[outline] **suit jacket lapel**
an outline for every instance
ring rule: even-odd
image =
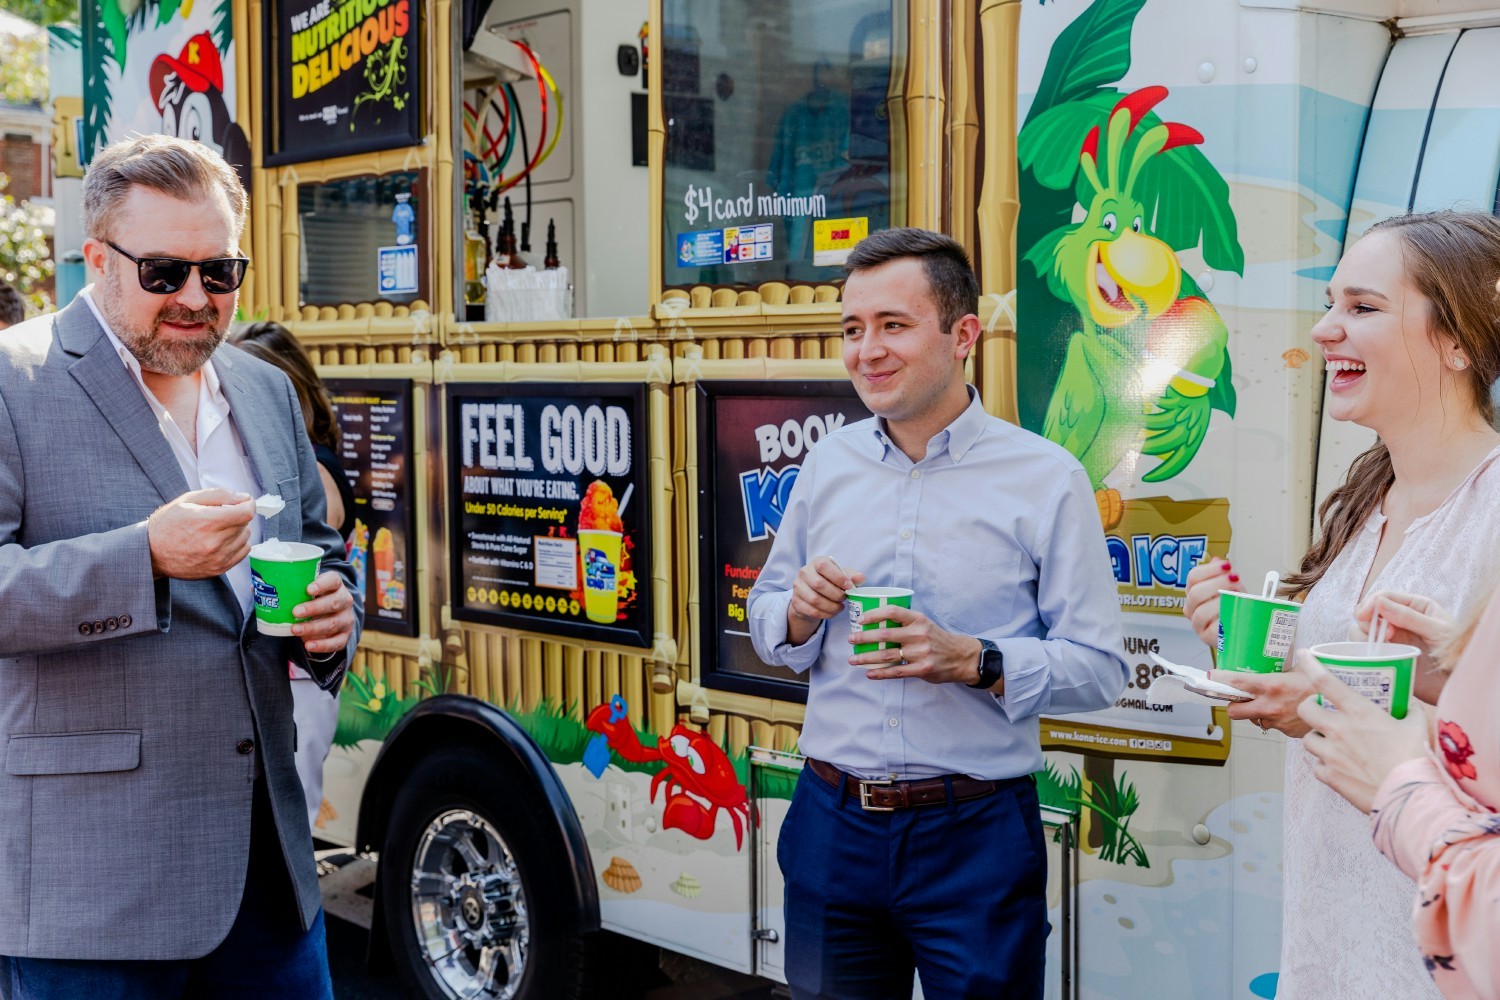
[[[236,427],[262,492],[277,493],[281,477],[287,473],[296,474],[298,463],[293,442],[284,434],[269,433],[269,428],[283,428],[286,422],[279,408],[273,409],[280,401],[265,399],[254,392],[239,369],[244,357],[234,349],[222,347],[213,355],[213,363],[223,392],[229,403]]]
[[[64,350],[79,359],[69,367],[69,372],[89,396],[165,502],[187,492],[188,485],[140,386],[117,354],[86,302],[75,298],[74,302],[57,314],[58,341]]]

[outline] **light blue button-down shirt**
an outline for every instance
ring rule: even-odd
[[[995,780],[1034,772],[1042,766],[1037,714],[1085,712],[1110,706],[1123,688],[1127,674],[1115,584],[1090,483],[1080,464],[1061,447],[984,412],[972,387],[968,409],[929,442],[924,460],[915,463],[890,440],[875,417],[845,426],[819,443],[800,469],[771,552],[749,596],[750,631],[756,650],[766,662],[811,672],[801,751],[864,778],[920,778],[955,772]],[[812,557],[830,555],[842,568],[864,572],[866,585],[911,588],[914,608],[951,632],[994,641],[1003,654],[1004,694],[998,696],[957,683],[933,684],[914,678],[872,680],[850,663],[849,617],[836,615],[799,647],[787,642],[787,611],[796,574]]]

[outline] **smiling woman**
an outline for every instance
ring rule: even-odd
[[[1500,435],[1494,430],[1490,390],[1500,372],[1500,220],[1486,214],[1444,212],[1393,218],[1374,227],[1345,253],[1328,287],[1329,307],[1312,332],[1326,358],[1329,415],[1373,429],[1380,440],[1354,462],[1345,481],[1320,508],[1321,532],[1282,591],[1304,599],[1296,634],[1297,649],[1346,639],[1362,595],[1378,590],[1417,591],[1460,613],[1478,598],[1500,545]],[[1408,933],[1412,885],[1377,854],[1362,814],[1317,781],[1299,739],[1286,752],[1283,947],[1278,998],[1329,1000],[1369,996],[1429,997],[1437,994]],[[1254,696],[1227,706],[1228,714],[1299,738],[1310,731],[1296,711],[1313,689],[1307,674],[1295,669],[1265,675],[1215,671],[1212,677]],[[1228,562],[1214,558],[1189,574],[1186,610],[1200,636],[1217,637],[1219,590],[1240,590]],[[1446,677],[1432,670],[1419,670],[1413,694],[1435,703]]]
[[[1495,413],[1489,390],[1500,375],[1500,345],[1494,326],[1500,221],[1487,214],[1451,212],[1399,217],[1375,225],[1343,258],[1329,288],[1329,311],[1312,331],[1327,360],[1330,416],[1374,429],[1381,439],[1354,463],[1343,486],[1331,494],[1321,508],[1322,532],[1297,573],[1285,578],[1283,591],[1296,594],[1312,587],[1355,532],[1379,506],[1396,477],[1391,463],[1391,444],[1413,442],[1419,455],[1457,431],[1487,437]],[[1448,482],[1431,502],[1434,507],[1456,483]]]

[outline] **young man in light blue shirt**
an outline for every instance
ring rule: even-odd
[[[822,441],[803,464],[771,552],[749,598],[750,631],[763,660],[809,673],[808,705],[800,746],[808,758],[779,839],[778,856],[786,882],[787,976],[795,998],[889,998],[910,995],[914,968],[928,997],[1041,998],[1046,933],[1045,852],[1033,775],[1042,765],[1037,715],[1097,710],[1113,703],[1127,681],[1116,592],[1090,483],[1080,464],[1062,448],[985,412],[962,370],[980,335],[977,282],[960,243],[918,228],[877,231],[850,254],[843,306],[844,360],[852,382],[874,418],[845,426]],[[882,607],[863,619],[890,621],[881,638],[900,647],[854,655],[844,594],[859,584],[913,589],[912,608]]]

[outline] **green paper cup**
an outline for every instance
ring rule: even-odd
[[[894,605],[910,609],[913,591],[905,588],[885,587],[861,587],[846,591],[851,629],[855,631],[866,631],[888,627],[897,627],[886,621],[862,624],[862,616],[867,611],[887,605]],[[884,649],[899,648],[899,643],[878,641],[854,644],[854,653],[858,654]]]
[[[1261,596],[1221,589],[1217,667],[1224,670],[1264,673],[1281,671],[1292,646],[1301,605],[1293,601],[1273,596],[1279,583],[1278,573],[1267,573]]]
[[[316,578],[324,552],[322,548],[307,543],[272,540],[252,546],[250,553],[254,607],[258,630],[263,634],[278,636],[292,636],[292,625],[301,619],[294,618],[292,609],[309,598],[308,588]]]
[[[1347,641],[1314,645],[1311,654],[1331,672],[1354,690],[1397,719],[1404,718],[1408,709],[1415,665],[1421,651],[1415,646],[1395,643]]]

